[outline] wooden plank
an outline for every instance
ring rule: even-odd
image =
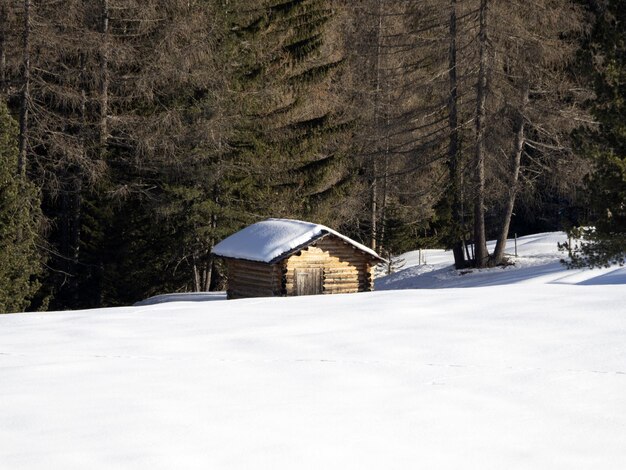
[[[295,291],[296,295],[314,295],[322,293],[322,268],[302,268],[295,271]]]
[[[228,270],[229,275],[234,275],[242,273],[245,274],[252,274],[260,276],[266,276],[270,277],[272,275],[272,271],[270,270],[246,269],[248,268],[240,268],[236,269],[232,269]]]
[[[264,275],[258,275],[254,273],[229,273],[228,278],[229,280],[233,280],[238,279],[244,281],[251,281],[255,283],[262,284],[271,284],[273,280],[271,276],[263,274]]]
[[[347,278],[345,277],[352,278],[361,277],[365,278],[367,277],[364,273],[360,273],[355,270],[351,271],[334,271],[324,271],[324,277],[328,279],[339,278]]]
[[[324,285],[327,288],[343,286],[357,286],[361,285],[358,281],[354,280],[345,280],[343,281],[326,282]]]
[[[238,287],[244,287],[247,289],[273,289],[273,284],[268,283],[266,284],[255,282],[251,280],[239,279],[234,278],[229,281],[229,287],[237,288]]]
[[[325,279],[346,279],[344,278],[355,279],[360,278],[365,279],[369,279],[367,278],[369,277],[362,273],[359,273],[355,271],[356,272],[349,272],[337,273],[331,272],[324,275]]]
[[[367,280],[364,278],[359,278],[358,276],[354,275],[352,276],[338,276],[328,277],[324,278],[325,282],[330,283],[337,282],[341,283],[342,282],[352,282],[356,283],[360,282],[364,282]]]
[[[297,267],[305,266],[311,264],[327,264],[332,261],[332,258],[328,257],[310,257],[306,259],[300,259],[291,263],[290,262],[290,266],[299,266]]]
[[[334,278],[328,279],[327,277],[324,281],[326,285],[327,283],[328,285],[332,284],[349,283],[353,283],[357,284],[366,282],[366,280],[364,279],[360,279],[356,277],[344,277],[342,278]]]
[[[294,296],[297,286],[296,270],[306,268],[316,268],[323,267],[324,276],[323,280],[324,286],[324,293],[344,293],[368,290],[371,285],[371,256],[361,252],[351,245],[336,237],[329,236],[317,241],[314,245],[301,250],[298,254],[285,259],[281,280],[284,287],[283,293]]]
[[[333,290],[325,291],[324,294],[345,294],[356,293],[361,292],[357,289],[342,289],[338,290]]]
[[[243,260],[235,259],[229,258],[231,259],[226,259],[226,264],[230,266],[249,266],[253,267],[255,266],[262,267],[267,267],[271,266],[267,263],[266,263],[255,261]]]
[[[251,279],[231,278],[229,281],[229,285],[237,286],[241,285],[242,286],[246,286],[246,288],[261,288],[268,289],[272,288],[276,285],[271,282],[259,282],[255,280]]]
[[[232,276],[229,276],[229,281],[243,282],[261,286],[270,286],[275,284],[273,279],[267,276],[255,276],[251,273],[250,275],[241,273],[238,273]]]
[[[324,281],[324,286],[327,287],[331,286],[348,285],[364,285],[364,282],[356,279],[340,279],[336,280],[328,280]]]
[[[231,289],[238,292],[250,294],[252,296],[262,295],[263,296],[269,295],[273,295],[280,292],[272,288],[263,288],[255,286],[243,285],[233,285]]]
[[[324,287],[326,289],[339,289],[351,287],[358,288],[359,284],[355,282],[350,282],[352,283],[346,282],[342,282],[344,283],[339,283],[325,284]]]

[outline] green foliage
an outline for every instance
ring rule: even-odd
[[[242,0],[190,2],[147,0],[109,7],[106,2],[34,2],[31,41],[30,102],[27,137],[28,171],[42,194],[40,204],[31,185],[14,177],[14,141],[2,147],[0,226],[2,292],[19,303],[1,309],[23,309],[35,288],[39,262],[34,243],[42,206],[48,224],[46,249],[52,254],[35,301],[49,296],[53,309],[124,305],[154,294],[220,287],[220,268],[210,254],[213,245],[244,226],[266,217],[292,217],[323,223],[367,243],[367,233],[377,226],[378,248],[396,253],[426,246],[452,245],[466,234],[452,232],[452,200],[442,199],[443,161],[448,133],[443,105],[449,94],[445,71],[449,69],[445,37],[447,9],[436,2],[387,3],[322,0]],[[604,173],[599,169],[592,184],[611,190],[597,199],[606,205],[596,209],[598,234],[621,214],[614,159],[625,154],[613,140],[593,147],[598,162],[611,161]],[[20,110],[19,91],[24,84],[22,21],[5,23],[7,80],[3,84],[14,115]],[[607,54],[602,66],[605,93],[599,102],[620,107],[620,56]],[[470,126],[472,74],[459,78],[462,118]],[[625,119],[613,109],[598,107],[598,116],[615,137]],[[464,16],[469,34],[458,46],[473,54],[472,3]],[[22,3],[10,2],[7,7],[16,19],[22,14]],[[470,127],[460,126],[461,141],[471,139]],[[502,89],[505,104],[514,104],[509,91]],[[498,120],[502,134],[511,127]]]
[[[589,48],[594,66],[595,89],[597,96],[593,112],[600,125],[598,130],[587,135],[588,142],[584,149],[594,164],[594,170],[587,180],[586,184],[589,194],[589,208],[591,212],[590,228],[572,231],[572,237],[581,239],[574,246],[564,245],[570,252],[569,266],[577,267],[586,265],[594,267],[616,264],[623,265],[626,257],[626,31],[623,26],[626,22],[626,0],[610,0],[605,11],[599,15]]]
[[[239,107],[243,113],[232,142],[233,150],[232,159],[240,163],[245,162],[254,183],[249,194],[255,203],[250,209],[257,217],[274,216],[319,219],[328,219],[326,198],[336,197],[337,193],[334,189],[344,186],[350,180],[349,171],[345,164],[347,150],[343,138],[350,132],[350,124],[341,118],[342,105],[331,90],[332,81],[340,72],[343,59],[332,55],[326,44],[327,27],[334,17],[329,0],[292,0],[280,2],[260,2],[258,8],[245,15],[235,16],[233,21],[243,25],[235,29],[239,39],[239,51],[237,55],[242,58],[237,75],[239,79],[240,101]]]
[[[107,2],[82,2],[33,4],[30,85],[32,104],[26,132],[29,168],[41,193],[43,211],[47,221],[47,249],[51,255],[36,302],[48,297],[52,309],[83,308],[127,304],[153,294],[219,286],[220,270],[209,253],[215,243],[246,225],[267,216],[303,217],[337,226],[343,215],[337,209],[348,196],[353,177],[345,158],[350,125],[343,116],[335,80],[343,67],[342,52],[328,39],[335,13],[331,0],[245,0],[190,2],[148,0],[106,9]],[[16,47],[6,47],[10,104],[15,114],[20,110],[19,89],[24,85],[22,23],[10,23],[6,35]],[[33,212],[23,216],[38,226],[40,216]],[[8,7],[16,15],[22,14],[22,3]],[[11,162],[2,169],[14,171]]]
[[[626,262],[625,232],[600,233],[594,228],[574,228],[569,233],[572,241],[559,245],[560,250],[569,251],[569,258],[565,263],[569,268],[596,267],[609,267],[613,265],[618,265],[623,266]]]
[[[171,226],[166,226],[156,220],[149,204],[137,197],[131,197],[122,202],[115,211],[109,233],[111,237],[106,241],[105,249],[110,255],[103,263],[102,284],[102,304],[107,306],[128,305],[147,297],[161,293],[179,291],[171,254],[173,246],[179,239]]]
[[[24,175],[17,175],[17,125],[10,115],[4,102],[0,102],[0,313],[22,311],[28,307],[31,299],[39,287],[37,276],[41,273],[42,259],[37,247],[38,233],[41,216],[37,191]]]

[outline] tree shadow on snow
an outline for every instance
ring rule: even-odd
[[[620,269],[599,275],[589,279],[576,283],[579,285],[615,285],[626,284],[626,268],[620,268]]]
[[[557,259],[546,263],[518,265],[479,270],[473,269],[458,271],[451,266],[444,267],[432,266],[414,266],[376,280],[375,290],[465,288],[535,283],[574,285],[611,285],[626,284],[626,267],[608,272],[588,270],[567,270]]]

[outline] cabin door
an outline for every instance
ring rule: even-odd
[[[323,293],[323,283],[322,268],[300,268],[295,270],[295,287],[296,295],[300,296],[303,295],[314,295]]]

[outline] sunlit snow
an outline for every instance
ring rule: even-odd
[[[263,262],[271,262],[276,258],[324,234],[332,234],[342,239],[348,243],[373,256],[379,257],[374,251],[323,225],[291,219],[279,219],[271,218],[251,225],[223,240],[215,246],[212,252],[219,256]]]
[[[154,305],[86,311],[0,315],[0,469],[590,469],[626,469],[626,269],[567,271],[559,264],[555,243],[563,234],[544,234],[519,240],[517,265],[461,275],[448,268],[449,253],[426,251],[426,264],[417,264],[417,254],[407,254],[404,270],[378,280],[378,288],[402,288],[362,294],[292,298],[171,302]]]

